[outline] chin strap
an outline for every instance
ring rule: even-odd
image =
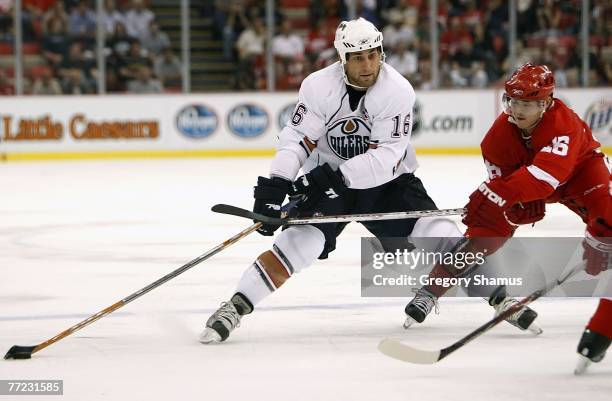
[[[363,87],[355,85],[349,82],[348,78],[345,72],[343,72],[343,77],[346,84],[352,87],[357,90],[364,91],[368,89],[367,87]]]

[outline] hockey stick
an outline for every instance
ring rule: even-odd
[[[389,338],[383,339],[378,346],[379,351],[392,358],[407,362],[418,364],[432,364],[436,363],[455,351],[486,332],[519,310],[524,306],[536,300],[584,269],[585,263],[580,263],[572,268],[565,276],[553,281],[542,288],[535,291],[508,309],[459,340],[447,347],[437,350],[426,350],[418,349],[402,343],[397,340]]]
[[[6,354],[4,359],[30,359],[32,354],[37,352],[96,321],[122,307],[168,281],[176,277],[205,260],[210,258],[224,249],[258,229],[263,224],[258,222],[249,227],[222,243],[198,257],[185,264],[184,265],[134,293],[93,315],[73,326],[44,342],[33,346],[20,346],[16,345],[12,346]]]
[[[302,218],[275,218],[252,212],[248,210],[233,206],[224,204],[217,204],[210,209],[214,212],[231,215],[257,221],[264,224],[277,225],[299,225],[323,223],[332,223],[362,221],[387,220],[427,217],[458,215],[462,214],[465,210],[461,208],[455,209],[449,209],[418,211],[379,213],[355,214],[345,215],[317,216]]]

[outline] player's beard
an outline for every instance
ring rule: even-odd
[[[348,76],[352,84],[358,87],[364,88],[366,89],[374,85],[376,82],[378,78],[380,72],[380,68],[378,68],[377,71],[372,72],[373,76],[366,80],[361,78],[359,74],[356,78]]]

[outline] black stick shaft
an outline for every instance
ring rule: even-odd
[[[456,350],[460,348],[486,332],[519,310],[524,306],[536,300],[558,286],[562,284],[579,272],[583,270],[585,266],[584,263],[580,263],[572,268],[566,275],[552,282],[540,289],[535,291],[505,311],[481,326],[453,344],[441,350],[438,361],[442,359]]]

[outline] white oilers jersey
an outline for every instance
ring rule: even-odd
[[[409,82],[390,66],[383,63],[376,83],[366,91],[355,108],[351,109],[347,87],[343,79],[342,64],[338,62],[312,74],[303,81],[299,93],[299,99],[291,119],[280,133],[277,152],[271,167],[270,175],[294,180],[300,168],[306,173],[318,165],[327,163],[334,169],[340,169],[348,186],[357,189],[372,188],[388,182],[402,174],[414,172],[418,166],[415,153],[410,141],[412,125],[412,111],[415,100],[415,93]]]

